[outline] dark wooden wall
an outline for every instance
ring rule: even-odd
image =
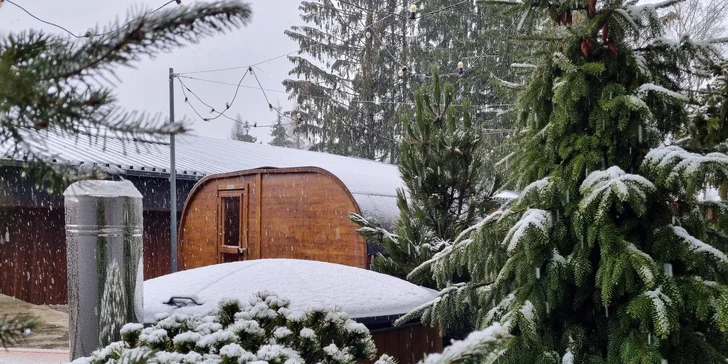
[[[7,229],[11,241],[0,245],[0,293],[36,304],[61,304],[67,302],[66,252],[65,225],[63,197],[35,188],[33,179],[21,177],[22,169],[15,166],[0,166],[0,235],[4,236]],[[126,175],[126,179],[130,180],[143,195],[144,243],[144,279],[153,278],[170,272],[170,249],[169,245],[170,225],[169,182],[164,176]],[[177,179],[178,210],[180,215],[185,200],[196,181],[186,177]]]
[[[372,337],[377,348],[377,358],[383,354],[387,354],[397,359],[399,364],[412,364],[417,363],[424,358],[425,355],[431,353],[440,353],[443,349],[443,340],[436,328],[416,324],[384,330],[372,331]]]
[[[18,298],[25,301],[37,304],[56,304],[65,303],[67,299],[65,232],[64,214],[62,209],[34,208],[25,207],[5,208],[0,207],[0,233],[4,236],[7,230],[10,240],[0,245],[0,293]]]
[[[67,300],[67,281],[65,223],[64,210],[56,208],[0,207],[0,229],[4,237],[7,228],[10,240],[0,245],[0,293],[34,304],[65,304]],[[145,211],[143,236],[144,246],[144,279],[151,279],[170,272],[169,225],[169,213],[165,212]]]
[[[367,250],[365,240],[356,232],[357,226],[348,219],[348,212],[359,212],[358,207],[346,188],[337,178],[325,171],[317,168],[292,168],[286,169],[248,171],[206,177],[192,191],[186,203],[180,222],[179,243],[179,269],[188,269],[220,263],[217,250],[218,243],[217,198],[219,186],[236,185],[247,186],[247,209],[248,219],[247,250],[245,259],[284,258],[325,261],[363,268],[367,268]]]

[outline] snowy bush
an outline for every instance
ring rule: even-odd
[[[120,329],[121,340],[93,352],[91,356],[77,359],[71,364],[132,363],[179,364],[203,363],[208,364],[268,363],[272,364],[319,363],[353,363],[366,359],[374,359],[376,351],[371,335],[365,326],[349,319],[346,313],[338,310],[317,309],[305,312],[289,309],[289,301],[267,292],[259,292],[247,302],[232,300],[223,300],[216,311],[207,316],[196,316],[180,314],[161,314],[156,316],[156,323],[147,328],[135,323],[126,324]],[[384,355],[376,362],[382,364],[395,363],[391,357]]]

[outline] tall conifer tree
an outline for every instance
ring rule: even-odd
[[[451,245],[409,274],[411,279],[425,274],[444,284],[465,271],[471,279],[465,284],[442,290],[440,298],[400,319],[405,321],[415,316],[444,327],[463,309],[478,308],[477,326],[496,328],[513,336],[511,340],[499,341],[485,332],[453,347],[444,361],[436,355],[427,362],[462,362],[478,356],[480,362],[519,363],[716,363],[728,360],[728,262],[725,218],[712,219],[711,209],[725,215],[724,203],[699,200],[705,180],[724,177],[728,171],[728,155],[708,151],[718,146],[699,151],[686,140],[669,141],[694,126],[686,105],[697,101],[680,92],[679,81],[682,72],[704,73],[717,60],[709,41],[693,43],[688,36],[673,41],[662,37],[663,21],[656,14],[674,1],[638,6],[630,1],[525,2],[512,4],[536,30],[527,38],[540,40],[545,51],[518,99],[518,133],[511,155],[503,161],[511,182],[522,194],[454,239]],[[709,121],[716,109],[703,108]],[[553,26],[545,26],[542,17],[548,15]]]

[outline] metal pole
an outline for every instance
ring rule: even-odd
[[[171,133],[170,138],[170,238],[171,257],[170,266],[172,273],[177,272],[178,268],[177,263],[178,252],[177,251],[177,214],[176,177],[175,154],[175,135]],[[174,77],[173,68],[169,68],[169,81],[170,123],[174,123]]]

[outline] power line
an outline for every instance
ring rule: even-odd
[[[100,37],[117,32],[134,22],[144,18],[160,10],[170,4],[175,2],[181,6],[181,0],[170,0],[157,8],[144,14],[140,17],[129,21],[119,28],[98,34],[93,34],[87,31],[84,35],[78,35],[58,24],[42,19],[20,5],[11,0],[0,0],[0,4],[6,2],[20,9],[27,14],[38,21],[62,30],[71,36],[77,39],[93,37]]]

